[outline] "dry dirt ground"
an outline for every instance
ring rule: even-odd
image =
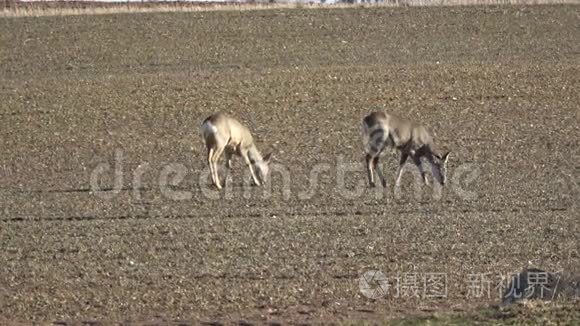
[[[451,322],[464,318],[479,322],[570,321],[580,319],[580,303],[571,298],[555,303],[526,305],[504,310],[485,309],[500,301],[501,277],[530,265],[552,271],[578,271],[580,230],[578,213],[580,66],[580,6],[307,9],[230,12],[170,13],[0,19],[0,319],[7,321],[109,321],[336,322],[424,320]],[[396,153],[386,153],[383,168],[389,179],[388,190],[365,187],[360,120],[370,110],[384,110],[425,123],[435,131],[439,147],[452,151],[446,189],[414,185],[415,169],[409,164],[400,194],[392,188],[397,161]],[[271,184],[264,188],[246,187],[247,171],[237,159],[228,192],[217,193],[208,185],[204,149],[198,130],[201,121],[215,111],[231,112],[251,127],[263,152],[273,151],[276,163]],[[369,270],[381,270],[392,285],[387,294],[372,301],[359,291],[359,277]],[[491,279],[481,279],[478,293],[477,276],[486,273]]]

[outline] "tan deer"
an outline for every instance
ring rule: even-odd
[[[269,162],[271,157],[271,153],[263,157],[258,150],[254,143],[250,130],[234,118],[222,113],[216,113],[204,120],[201,126],[201,133],[208,151],[207,159],[213,184],[219,189],[223,189],[219,179],[218,166],[218,162],[222,154],[225,153],[227,174],[229,174],[231,167],[231,159],[233,154],[242,157],[250,170],[254,184],[258,186],[266,182],[269,171]]]
[[[367,176],[371,187],[375,187],[374,171],[376,171],[384,188],[386,185],[386,181],[381,171],[377,168],[381,152],[388,146],[399,150],[401,154],[398,169],[396,175],[396,187],[398,188],[400,185],[404,164],[410,156],[417,167],[425,184],[429,184],[420,159],[424,157],[430,162],[434,179],[436,180],[443,186],[446,180],[446,167],[449,156],[449,151],[441,156],[436,152],[433,138],[426,127],[398,117],[393,115],[380,112],[374,112],[363,118],[363,136],[367,147],[366,162]]]

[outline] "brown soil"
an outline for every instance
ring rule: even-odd
[[[578,180],[580,40],[579,6],[498,7],[295,10],[141,14],[0,19],[0,319],[27,321],[113,320],[162,321],[375,321],[414,316],[463,315],[479,321],[513,318],[534,322],[536,317],[567,322],[579,318],[578,301],[567,300],[539,309],[514,309],[512,315],[476,312],[500,301],[497,276],[520,271],[526,265],[552,271],[579,269]],[[439,146],[452,151],[449,169],[450,183],[438,200],[430,187],[421,187],[417,198],[409,171],[399,198],[391,188],[397,162],[396,154],[386,154],[383,167],[391,182],[388,191],[367,189],[350,197],[341,186],[336,164],[345,161],[357,169],[344,179],[347,191],[364,180],[360,120],[370,110],[384,110],[422,122],[435,130]],[[259,188],[242,189],[246,171],[240,160],[235,161],[231,192],[213,199],[204,194],[205,153],[198,131],[201,121],[216,110],[230,112],[249,125],[265,153],[273,149],[276,163],[288,173],[290,182],[274,173],[269,197]],[[416,272],[420,297],[388,295],[373,301],[361,295],[358,278],[368,270],[380,270],[389,278]],[[90,175],[100,163],[113,164],[116,150],[122,152],[123,189],[109,200],[91,190]],[[168,190],[187,192],[184,200],[171,199],[159,189],[159,178],[168,165],[187,167],[187,175]],[[468,297],[469,274],[490,273],[495,277],[489,297]],[[446,273],[447,296],[443,298],[425,296],[422,278],[432,273]],[[305,199],[315,169],[322,169],[313,195]],[[133,181],[133,173],[141,164],[144,182],[138,187]],[[101,183],[109,189],[114,186],[110,173]]]

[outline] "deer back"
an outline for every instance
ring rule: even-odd
[[[424,146],[433,146],[433,139],[429,130],[425,127],[394,115],[381,112],[373,112],[364,118],[363,123],[366,133],[370,140],[378,139],[384,133],[383,142],[386,137],[390,138],[394,146],[402,150],[416,150]]]
[[[223,113],[217,113],[207,118],[203,123],[209,122],[213,128],[218,137],[228,141],[228,146],[236,148],[240,147],[245,148],[251,147],[253,144],[253,138],[249,129],[237,120],[230,116]]]

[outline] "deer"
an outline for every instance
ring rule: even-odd
[[[207,160],[210,170],[211,177],[213,185],[220,189],[226,186],[227,180],[227,175],[223,185],[219,182],[218,163],[221,156],[225,153],[225,164],[228,176],[231,169],[231,162],[233,154],[243,158],[250,171],[254,185],[259,186],[266,182],[269,172],[269,165],[271,157],[271,152],[263,157],[255,144],[250,130],[236,119],[224,113],[215,113],[204,120],[201,125],[201,134],[207,150]]]
[[[396,174],[396,187],[399,189],[404,165],[410,156],[414,164],[418,169],[425,184],[429,184],[428,180],[422,165],[421,158],[426,158],[430,163],[434,179],[443,187],[446,181],[446,168],[450,152],[440,155],[436,149],[432,135],[425,126],[413,122],[388,113],[380,112],[373,112],[364,117],[362,124],[363,132],[363,137],[366,147],[366,152],[365,161],[368,180],[370,187],[375,187],[374,172],[376,172],[384,188],[386,188],[386,180],[381,170],[377,168],[379,161],[379,156],[386,147],[394,148],[400,152],[400,156],[399,165]]]

